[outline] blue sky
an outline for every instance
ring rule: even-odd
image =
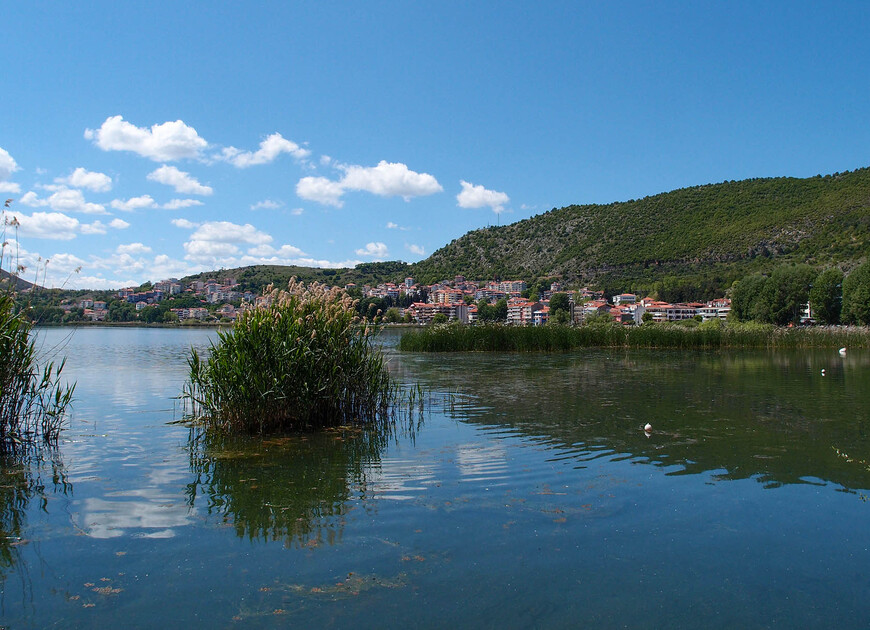
[[[209,269],[259,263],[335,266],[374,260],[419,260],[471,229],[518,220],[563,205],[627,200],[687,186],[753,177],[809,176],[870,166],[870,2],[739,2],[440,2],[254,3],[114,2],[63,3],[2,1],[2,95],[0,99],[0,197],[15,199],[10,213],[19,219],[17,250],[32,274],[39,256],[49,259],[47,285],[107,289]]]

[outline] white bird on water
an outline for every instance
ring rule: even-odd
[[[649,423],[647,423],[644,427],[644,431],[648,433],[652,431],[652,425]]]
[[[846,356],[846,347],[843,347],[839,349],[839,352],[840,356]]]

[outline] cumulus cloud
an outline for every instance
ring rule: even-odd
[[[406,245],[407,249],[413,254],[421,256],[425,256],[425,249],[421,246],[414,244]]]
[[[203,205],[203,201],[192,199],[173,199],[166,203],[161,207],[164,209],[173,210]]]
[[[33,191],[29,191],[20,198],[20,203],[33,207],[49,207],[54,211],[63,213],[70,212],[77,212],[87,214],[107,214],[104,206],[86,201],[81,191],[59,186],[48,198],[41,199]]]
[[[178,219],[174,219],[170,222],[177,227],[184,229],[192,229],[197,227],[201,224],[192,222],[186,219],[180,218]]]
[[[112,186],[112,179],[108,175],[98,172],[88,171],[80,166],[74,170],[68,177],[55,179],[56,184],[64,184],[76,188],[85,188],[95,192],[106,192],[110,190]]]
[[[4,192],[16,194],[20,192],[20,186],[16,183],[7,181],[12,174],[20,169],[16,162],[7,151],[0,147],[0,192]]]
[[[85,129],[84,138],[94,141],[96,146],[105,151],[130,151],[154,161],[172,161],[188,158],[198,158],[209,144],[200,137],[194,128],[179,120],[152,125],[150,129],[136,126],[124,120],[122,116],[118,115],[106,119],[98,130]]]
[[[176,192],[184,194],[193,194],[207,196],[213,194],[213,188],[201,184],[193,177],[188,173],[180,170],[173,166],[164,165],[147,175],[148,180],[174,187]]]
[[[429,195],[444,191],[434,176],[426,173],[420,173],[410,170],[404,163],[391,163],[381,160],[376,167],[366,167],[354,165],[343,166],[344,174],[340,180],[334,181],[324,177],[304,177],[297,184],[297,195],[303,198],[338,207],[343,205],[341,198],[346,191],[363,191],[384,197],[399,196],[407,201],[414,197]]]
[[[340,182],[336,182],[323,177],[306,176],[299,180],[296,187],[296,193],[301,198],[340,208],[344,202],[340,199],[344,193],[344,189]]]
[[[280,209],[284,204],[280,202],[274,201],[269,199],[265,199],[267,200],[260,201],[250,206],[250,210],[267,209]]]
[[[12,174],[20,169],[15,160],[6,150],[0,147],[0,180],[7,180]]]
[[[386,258],[389,255],[387,245],[381,242],[370,242],[363,248],[355,250],[355,253],[360,256],[366,256],[378,259]]]
[[[497,214],[504,211],[504,204],[509,203],[509,198],[507,194],[500,192],[487,189],[480,185],[475,185],[463,180],[461,182],[462,190],[456,197],[459,207],[466,208],[476,208],[489,207]]]
[[[286,259],[295,258],[307,255],[302,250],[294,246],[286,244],[277,249],[267,244],[249,248],[247,253],[251,256],[266,257],[274,257]]]
[[[120,254],[139,255],[150,253],[152,252],[152,248],[139,242],[132,243],[119,245],[116,249],[116,253]]]
[[[80,226],[79,220],[65,214],[57,212],[35,212],[30,216],[19,214],[15,215],[19,223],[19,234],[26,237],[59,240],[70,240],[75,238]]]
[[[394,229],[402,231],[408,231],[412,229],[408,227],[404,227],[399,225],[394,222],[389,222],[385,225],[387,229]]]
[[[269,234],[258,230],[253,226],[249,224],[240,225],[225,221],[217,221],[202,223],[191,236],[191,240],[230,243],[265,244],[273,240]]]
[[[295,143],[282,137],[281,133],[274,133],[261,142],[257,152],[243,151],[231,146],[224,148],[218,159],[226,161],[238,168],[246,168],[251,166],[270,163],[283,153],[288,153],[298,160],[303,160],[310,155],[310,151],[301,147]]]
[[[381,196],[402,196],[406,201],[412,197],[429,195],[443,191],[442,187],[432,175],[425,173],[419,173],[409,170],[405,164],[380,161],[376,167],[348,166],[341,182],[344,189],[364,191]]]
[[[138,209],[147,208],[154,208],[157,204],[151,196],[146,194],[138,197],[134,197],[124,201],[125,200],[116,199],[111,202],[111,207],[118,210],[130,212]]]
[[[292,215],[297,216],[302,215],[304,211],[304,209],[300,207],[296,208],[295,208],[290,211]]]
[[[106,234],[109,228],[116,229],[124,229],[130,226],[130,224],[119,219],[114,219],[107,224],[104,224],[98,220],[88,224],[81,224],[80,229],[80,233],[88,235],[101,235]]]

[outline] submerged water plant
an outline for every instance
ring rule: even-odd
[[[208,427],[228,433],[261,433],[319,429],[331,426],[386,421],[398,391],[387,372],[384,357],[372,341],[370,328],[357,318],[354,301],[342,290],[315,283],[306,286],[292,278],[286,290],[267,291],[268,307],[245,310],[231,330],[218,332],[218,342],[212,344],[208,358],[193,350],[188,360],[190,372],[182,397],[193,404],[194,415]]]

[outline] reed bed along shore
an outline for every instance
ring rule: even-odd
[[[14,300],[11,292],[0,296],[0,454],[26,449],[44,443],[55,444],[64,425],[67,409],[71,403],[75,385],[64,385],[60,379],[65,361],[40,366],[32,333],[33,324],[24,312],[16,312]]]
[[[356,317],[353,300],[341,290],[316,284],[306,287],[292,279],[286,290],[270,292],[272,300],[270,307],[245,311],[230,331],[220,331],[206,358],[193,351],[188,361],[191,374],[181,397],[192,405],[192,416],[209,428],[230,434],[260,434],[286,431],[315,430],[338,425],[390,422],[399,390],[387,371],[383,355],[371,340],[371,329]]]
[[[770,325],[714,322],[693,327],[674,324],[645,324],[641,326],[624,326],[617,324],[570,326],[547,325],[534,327],[512,326],[501,324],[469,325],[454,324],[437,325],[402,334],[398,349],[410,352],[553,352],[595,347],[632,348],[713,349],[724,348],[870,348],[870,327],[811,327],[785,328]]]

